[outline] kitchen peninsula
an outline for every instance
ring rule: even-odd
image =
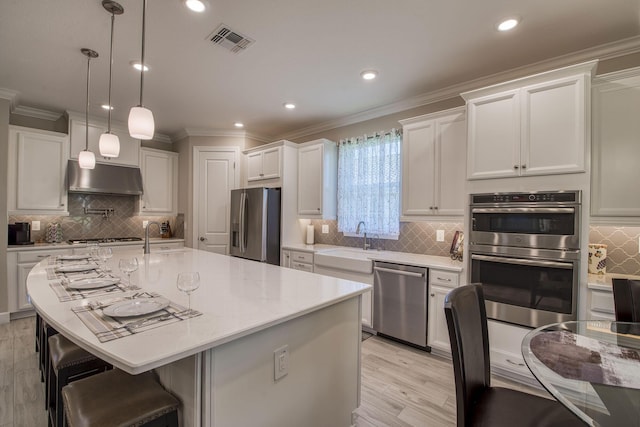
[[[199,271],[201,279],[200,288],[191,295],[192,308],[201,312],[200,316],[176,322],[106,342],[100,342],[71,309],[100,297],[59,302],[47,278],[47,261],[40,262],[29,275],[27,285],[32,304],[44,319],[72,341],[121,369],[133,374],[155,369],[166,388],[179,397],[182,404],[182,426],[351,426],[353,413],[359,403],[361,294],[370,289],[369,285],[186,248],[143,255],[141,250],[117,252],[108,264],[116,274],[119,258],[136,256],[140,263],[139,270],[131,277],[145,292],[155,292],[178,304],[187,305],[187,296],[176,288],[176,276],[183,271]],[[287,374],[275,381],[276,359],[275,352],[286,346],[288,355]]]

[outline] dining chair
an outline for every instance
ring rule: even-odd
[[[623,278],[614,278],[612,280],[616,322],[617,321],[624,322],[640,322],[640,280],[634,280]]]
[[[444,309],[449,332],[453,363],[456,393],[457,427],[481,426],[504,427],[517,426],[521,427],[584,426],[583,422],[558,402],[515,390],[491,386],[489,346],[486,310],[481,285],[466,285],[450,291],[445,298]]]

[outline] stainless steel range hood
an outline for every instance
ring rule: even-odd
[[[127,167],[96,163],[95,169],[81,169],[77,161],[73,160],[69,160],[67,170],[68,191],[72,193],[90,193],[124,195],[139,195],[143,194],[143,187],[140,169],[136,167]]]

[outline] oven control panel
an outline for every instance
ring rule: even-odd
[[[511,204],[524,203],[579,203],[580,191],[559,191],[557,192],[541,192],[519,193],[498,193],[476,194],[471,195],[471,204],[484,204],[507,203]]]

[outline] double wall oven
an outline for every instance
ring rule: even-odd
[[[470,201],[470,231],[469,246],[471,283],[480,283],[483,289],[489,318],[530,327],[537,327],[550,323],[575,320],[577,312],[577,292],[579,283],[581,191],[555,191],[546,192],[473,194]]]

